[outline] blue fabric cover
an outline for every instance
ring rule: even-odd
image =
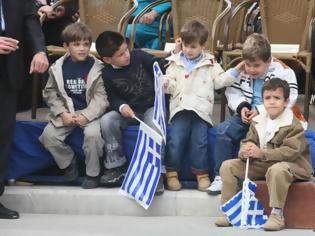
[[[47,122],[21,121],[17,121],[14,138],[11,149],[10,157],[8,165],[7,179],[17,179],[29,175],[31,175],[50,166],[56,165],[54,160],[48,151],[47,152],[38,140],[38,138],[41,134]],[[131,126],[123,132],[123,136],[124,150],[129,161],[131,159],[137,136],[138,126]],[[83,135],[82,130],[78,128],[67,138],[66,142],[71,146],[78,157],[83,160],[84,159],[83,152],[81,148],[83,141]],[[213,179],[214,170],[213,172],[214,163],[213,154],[214,156],[215,137],[216,133],[215,128],[209,128],[208,135],[209,142],[208,146],[209,158],[209,165],[210,175]],[[185,161],[186,157],[184,157],[180,174],[180,179],[186,181],[195,181],[195,177],[192,175],[189,162]],[[310,144],[314,171],[315,169],[315,132],[311,130],[305,131],[305,135]],[[235,150],[235,155],[237,155],[237,150]]]

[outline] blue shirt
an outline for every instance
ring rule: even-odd
[[[264,82],[264,80],[259,78],[255,79],[253,79],[253,97],[252,104],[251,104],[253,109],[255,107],[258,105],[261,105],[263,103],[262,100],[262,94],[261,96],[262,89]]]
[[[190,60],[192,59],[187,58],[183,52],[180,55],[181,59],[184,64],[186,70],[190,73],[192,72],[192,71],[201,59],[202,59],[203,55],[202,52],[197,58]]]

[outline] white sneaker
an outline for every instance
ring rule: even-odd
[[[215,178],[213,182],[211,184],[209,188],[207,188],[206,192],[210,195],[217,195],[221,193],[222,187],[222,181],[220,176],[215,176]]]

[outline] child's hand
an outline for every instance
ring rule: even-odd
[[[247,142],[245,143],[241,143],[240,152],[241,156],[246,159],[251,158],[260,158],[261,151],[259,147],[255,144],[251,142]]]
[[[247,117],[249,117],[250,111],[247,107],[243,107],[241,111],[241,119],[243,123],[248,124],[249,124],[251,120]]]
[[[239,73],[243,71],[245,71],[245,61],[241,61],[235,68],[237,69]]]
[[[80,126],[82,128],[89,122],[88,120],[84,115],[80,114],[80,115],[74,117],[74,121],[76,125]]]
[[[126,118],[133,118],[135,115],[134,111],[131,109],[129,105],[126,104],[122,107],[121,112],[122,116]]]
[[[61,116],[63,123],[66,126],[71,126],[75,124],[74,117],[74,115],[70,113],[66,112],[64,112],[59,116]]]
[[[173,52],[175,54],[179,53],[182,49],[182,42],[181,38],[177,38],[175,41],[175,48]]]
[[[252,110],[248,112],[247,113],[247,118],[249,121],[250,123],[251,121],[254,117],[258,115],[258,111],[255,109]]]

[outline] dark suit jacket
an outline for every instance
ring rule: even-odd
[[[32,56],[38,52],[42,51],[45,52],[46,50],[44,41],[44,37],[42,32],[38,16],[36,11],[35,4],[34,0],[3,0],[3,9],[5,24],[5,36],[13,38],[19,40],[19,49],[12,53],[1,57],[5,57],[6,65],[7,76],[10,82],[10,87],[14,89],[18,89],[22,88],[23,82],[25,75],[25,69],[30,69],[25,67],[25,54],[26,48]]]

